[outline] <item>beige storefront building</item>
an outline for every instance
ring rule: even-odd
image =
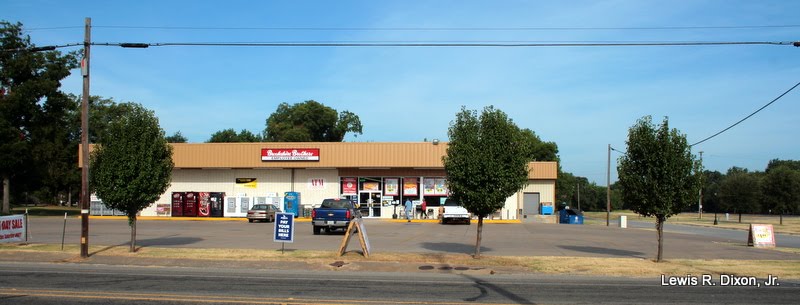
[[[391,218],[397,211],[394,205],[409,199],[418,204],[424,200],[435,218],[438,206],[447,196],[446,177],[441,158],[446,155],[447,143],[420,142],[400,143],[303,142],[299,143],[195,143],[173,144],[173,158],[175,166],[170,187],[156,202],[141,212],[141,216],[194,216],[241,217],[246,208],[256,203],[278,203],[282,209],[288,192],[299,192],[299,216],[326,198],[347,198],[359,203],[364,217]],[[557,176],[557,162],[530,162],[529,167],[529,182],[522,190],[507,199],[504,207],[491,217],[498,219],[517,219],[530,215],[538,214],[542,205],[552,205],[555,201],[555,183]],[[195,198],[197,205],[193,211],[177,211],[176,198],[180,196]],[[223,209],[211,214],[209,203],[212,199],[216,209]]]

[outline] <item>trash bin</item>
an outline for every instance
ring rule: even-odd
[[[559,212],[560,216],[559,223],[566,224],[583,224],[584,217],[580,211],[569,209],[564,209]]]

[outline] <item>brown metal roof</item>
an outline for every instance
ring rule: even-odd
[[[320,168],[396,169],[403,168],[439,170],[443,168],[442,157],[446,155],[447,143],[442,142],[437,145],[430,142],[301,142],[294,143],[285,142],[274,142],[270,143],[173,143],[173,161],[176,168]],[[261,161],[261,152],[263,148],[278,149],[301,149],[306,148],[319,149],[319,161]],[[557,179],[557,162],[531,162],[529,179]]]

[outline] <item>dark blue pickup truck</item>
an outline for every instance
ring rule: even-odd
[[[323,229],[327,232],[331,232],[335,230],[345,230],[352,219],[360,217],[360,213],[355,207],[351,201],[344,199],[324,199],[320,207],[313,209],[311,213],[313,232],[317,236]]]

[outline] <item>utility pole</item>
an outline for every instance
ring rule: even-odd
[[[88,235],[90,200],[89,185],[88,179],[89,175],[89,161],[88,120],[89,88],[90,80],[89,76],[90,66],[91,25],[91,18],[86,17],[85,20],[84,56],[81,62],[81,69],[83,80],[82,102],[81,109],[81,159],[82,163],[81,176],[81,256],[83,258],[88,258]]]
[[[702,194],[703,187],[703,183],[702,175],[700,180],[701,184],[699,189],[698,210],[699,219],[702,219],[702,206],[703,192]],[[703,151],[699,151],[700,160],[701,168],[701,172],[698,174],[703,175],[702,169]]]
[[[577,208],[579,212],[580,210],[580,180],[578,180],[577,183]]]
[[[610,226],[610,215],[611,203],[610,196],[611,192],[610,191],[610,167],[611,151],[611,147],[609,143],[608,145],[608,150],[607,171],[607,226]]]

